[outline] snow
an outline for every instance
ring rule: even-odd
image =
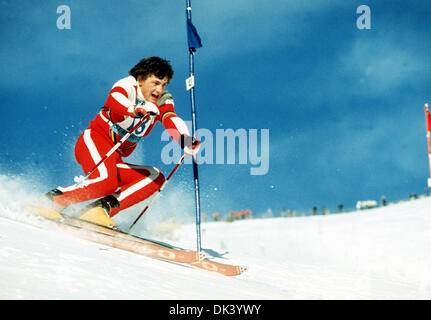
[[[340,214],[286,218],[253,219],[230,222],[207,222],[202,225],[202,247],[219,262],[246,266],[248,270],[241,276],[229,277],[199,269],[154,259],[91,242],[53,230],[48,230],[31,225],[32,220],[14,200],[24,192],[23,182],[8,183],[8,189],[0,189],[0,299],[161,299],[166,300],[191,299],[195,300],[212,299],[216,300],[243,299],[253,300],[264,299],[431,299],[431,212],[431,198],[424,198],[386,207]],[[191,224],[178,224],[166,238],[159,240],[193,250],[195,241],[195,226]]]

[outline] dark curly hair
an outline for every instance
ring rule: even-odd
[[[169,61],[156,56],[152,57],[144,58],[129,71],[129,75],[133,76],[137,80],[139,75],[145,79],[152,74],[161,79],[167,77],[169,83],[172,78],[174,73]]]

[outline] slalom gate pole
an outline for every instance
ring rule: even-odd
[[[130,231],[138,221],[141,217],[148,209],[150,206],[159,195],[173,175],[177,170],[183,162],[186,156],[184,153],[183,155],[173,169],[160,188],[157,192],[152,198],[139,215],[131,225],[128,232],[130,233]]]
[[[196,133],[196,112],[195,103],[194,80],[194,58],[195,48],[190,47],[190,37],[189,39],[189,77],[186,81],[187,88],[190,92],[190,96],[192,119],[192,136],[195,137]],[[192,155],[195,192],[195,203],[196,225],[196,230],[197,252],[200,253],[201,251],[201,231],[200,226],[201,222],[200,201],[199,182],[198,171],[198,167],[195,156]],[[188,38],[190,36],[190,32],[193,31],[197,33],[193,26],[191,22],[191,0],[186,0],[186,13]]]
[[[427,135],[426,133],[428,145],[428,154],[429,162],[430,176],[428,179],[428,187],[431,187],[431,116],[428,103],[426,103],[425,106],[426,127]]]
[[[85,176],[75,177],[75,181],[77,185],[83,187],[85,184],[85,182],[92,173],[108,158],[122,145],[139,126],[150,117],[146,115],[139,120],[137,124],[132,127],[127,133],[127,134],[123,136],[121,140],[117,142],[115,146],[109,151],[108,152]]]

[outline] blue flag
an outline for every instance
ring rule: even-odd
[[[195,51],[195,49],[202,47],[201,39],[200,38],[195,27],[192,23],[190,19],[187,19],[187,32],[188,44],[189,50],[194,51]]]

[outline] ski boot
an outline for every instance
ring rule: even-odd
[[[62,191],[55,189],[46,193],[39,203],[27,206],[27,208],[32,212],[45,218],[59,222],[63,220],[63,215],[59,212],[65,208],[56,203],[54,199],[55,197],[63,195]]]
[[[83,208],[80,214],[79,219],[87,221],[96,224],[111,228],[112,229],[117,229],[117,228],[114,222],[110,217],[111,208],[119,207],[119,203],[116,197],[112,195],[109,195],[100,199],[99,199]]]

